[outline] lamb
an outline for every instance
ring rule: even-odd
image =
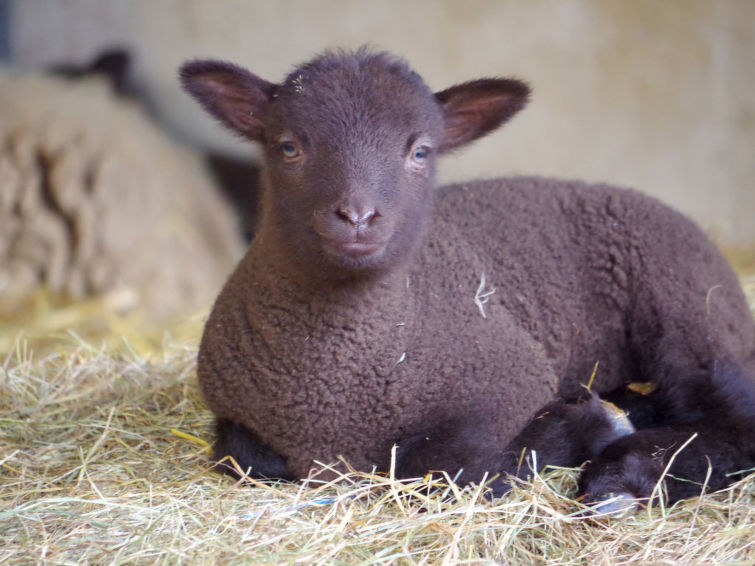
[[[327,52],[296,69],[280,84],[271,83],[232,63],[210,60],[189,61],[179,71],[183,85],[215,119],[263,149],[261,216],[258,234],[220,294],[206,324],[198,356],[198,375],[203,394],[216,419],[215,462],[230,456],[253,477],[304,478],[318,462],[334,462],[340,455],[355,469],[388,471],[394,446],[396,475],[410,478],[440,469],[466,483],[500,475],[489,484],[495,497],[506,492],[512,476],[529,474],[523,454],[535,465],[586,466],[578,491],[596,503],[613,496],[622,506],[649,498],[666,465],[672,463],[666,487],[670,501],[698,494],[703,484],[719,489],[755,464],[755,382],[755,325],[734,272],[694,223],[650,197],[628,189],[533,177],[502,178],[435,188],[436,158],[493,131],[526,105],[531,90],[519,80],[490,78],[460,84],[434,94],[402,59],[361,48],[355,52]],[[626,388],[636,382],[653,382],[654,392],[640,396]],[[600,396],[629,411],[630,422],[614,416]],[[584,389],[597,365],[590,393]]]

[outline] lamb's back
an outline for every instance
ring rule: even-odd
[[[665,332],[676,335],[680,326],[689,326],[682,331],[691,347],[700,349],[701,358],[710,353],[700,337],[714,333],[739,360],[752,355],[753,325],[734,272],[694,222],[653,198],[634,190],[581,182],[532,177],[514,177],[447,186],[439,189],[433,226],[418,267],[436,277],[462,278],[471,304],[484,272],[486,281],[482,293],[496,289],[483,306],[487,318],[494,322],[502,311],[543,347],[559,380],[559,394],[568,397],[579,395],[597,361],[601,366],[597,388],[604,391],[641,378],[630,340],[637,340],[637,334],[648,333],[648,341]],[[715,287],[717,309],[711,310],[709,291]]]

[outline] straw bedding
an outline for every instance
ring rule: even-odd
[[[46,312],[26,324],[26,335],[11,341],[4,330],[0,346],[6,350],[0,369],[0,564],[184,564],[622,564],[633,561],[645,564],[755,564],[755,474],[719,493],[684,501],[670,508],[660,503],[621,518],[596,518],[586,514],[583,505],[570,499],[576,487],[577,470],[558,469],[519,486],[507,497],[488,503],[477,488],[459,489],[440,475],[401,483],[384,476],[352,473],[335,482],[269,483],[241,486],[208,470],[207,453],[212,418],[199,396],[195,373],[196,342],[201,328],[201,317],[173,330],[174,334],[135,332],[132,321],[90,311],[98,307],[92,304],[79,321],[70,307]],[[54,335],[56,324],[45,324],[61,314],[88,335]],[[755,277],[743,279],[752,306],[755,311]],[[36,340],[35,328],[46,340]]]

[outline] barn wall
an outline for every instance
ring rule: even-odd
[[[64,59],[86,61],[99,49],[116,43],[132,48],[136,56],[136,75],[154,111],[173,131],[198,144],[225,147],[237,153],[250,151],[234,142],[180,92],[174,75],[178,65],[187,58],[208,56],[231,59],[274,81],[281,78],[293,64],[328,46],[354,47],[367,42],[404,55],[435,89],[483,75],[514,75],[528,80],[534,88],[533,104],[506,128],[442,165],[441,175],[448,180],[516,173],[531,173],[582,178],[639,187],[690,214],[729,243],[755,243],[755,2],[748,0],[527,0],[370,0],[131,0],[125,3],[96,0],[11,0],[9,51],[14,64],[32,66]]]

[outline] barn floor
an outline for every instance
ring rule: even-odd
[[[131,563],[168,564],[585,564],[755,564],[755,474],[722,492],[685,501],[669,508],[660,504],[621,518],[596,518],[586,514],[583,506],[569,498],[575,489],[576,470],[554,470],[519,487],[503,499],[486,503],[477,488],[457,489],[436,476],[422,481],[398,482],[382,476],[352,474],[331,485],[312,480],[296,484],[270,483],[244,487],[208,471],[206,450],[211,437],[211,414],[203,405],[196,382],[195,357],[202,316],[167,331],[139,332],[133,319],[103,313],[94,302],[84,314],[79,307],[40,307],[32,322],[7,324],[2,334],[0,367],[0,564],[108,564]],[[742,279],[755,312],[755,276]],[[61,331],[74,326],[79,333]]]

